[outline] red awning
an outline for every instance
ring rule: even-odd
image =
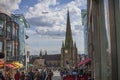
[[[91,59],[90,58],[86,58],[88,59],[82,60],[82,61],[78,63],[78,67],[89,62],[91,62]]]
[[[15,66],[11,64],[7,64],[4,66],[7,66],[9,68],[13,68]]]

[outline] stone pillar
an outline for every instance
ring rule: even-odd
[[[114,80],[120,80],[120,17],[119,13],[120,15],[119,0],[108,0],[109,10],[109,23],[110,27],[109,25],[110,29],[110,38],[111,50],[110,48],[111,56],[111,79]]]
[[[94,49],[93,54],[93,60],[94,64],[93,62],[94,70],[94,79],[97,80],[101,80],[101,75],[100,64],[101,66],[100,62],[101,64],[100,59],[101,61],[100,57],[101,59],[100,52],[100,32],[99,21],[98,23],[99,19],[98,21],[99,15],[99,10],[98,12],[99,7],[98,6],[98,2],[97,2],[94,0],[93,0],[92,5],[92,28],[94,29],[93,34],[93,40],[94,44],[93,42]]]
[[[94,60],[93,51],[94,53],[93,44],[93,38],[92,25],[92,2],[94,1],[90,0],[87,0],[87,23],[88,31],[87,29],[88,33],[88,57],[92,59],[91,64],[91,77],[94,77]]]
[[[5,34],[3,42],[3,46],[4,58],[5,63],[4,62],[4,70],[6,70],[6,66],[5,68],[6,60],[6,36]],[[6,26],[7,22],[6,24],[7,21],[5,19],[5,23],[4,27],[5,25],[4,31],[7,31],[6,30]],[[5,32],[5,33],[6,33],[7,32]]]
[[[108,58],[108,51],[107,53],[108,45],[107,35],[106,31],[105,20],[104,3],[104,0],[93,0],[92,5],[92,20],[93,24],[92,22],[93,26],[92,24],[93,30],[93,42],[94,50],[93,52],[94,56],[93,54],[94,66],[94,74],[95,80],[108,80],[108,73],[107,75],[108,71],[108,66],[107,64],[108,60],[107,56]]]

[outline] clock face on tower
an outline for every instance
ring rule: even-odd
[[[68,53],[68,50],[65,50],[65,53]]]

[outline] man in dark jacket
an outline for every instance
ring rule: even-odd
[[[0,80],[5,80],[5,79],[3,75],[1,71],[0,73]]]
[[[28,73],[31,79],[32,80],[34,80],[34,73],[32,72],[32,68],[29,73]]]

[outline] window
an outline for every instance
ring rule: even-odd
[[[11,30],[10,29],[10,25],[7,26],[7,31],[10,32]]]
[[[2,50],[3,48],[3,42],[0,41],[0,52],[4,51]]]
[[[4,22],[4,21],[0,19],[0,28],[3,28]]]
[[[12,45],[9,43],[7,43],[7,57],[11,57],[12,55]]]

